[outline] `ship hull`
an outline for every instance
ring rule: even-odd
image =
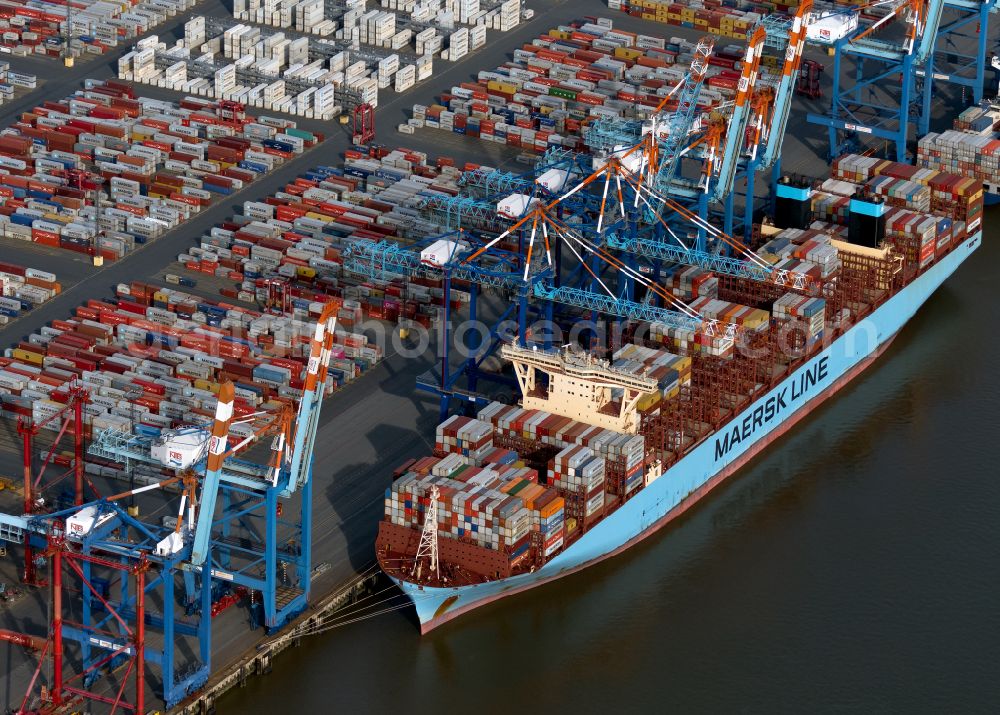
[[[486,583],[450,588],[425,587],[392,577],[414,604],[423,634],[475,608],[568,575],[621,552],[650,535],[679,516],[874,362],[918,309],[981,243],[981,232],[966,241],[758,399],[716,433],[707,438],[655,480],[536,571]]]

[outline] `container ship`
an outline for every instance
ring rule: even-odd
[[[375,545],[382,570],[411,598],[424,633],[479,606],[561,578],[623,551],[679,516],[860,373],[882,354],[914,313],[979,245],[982,234],[983,185],[974,179],[851,155],[835,161],[832,178],[823,182],[784,181],[778,185],[773,225],[763,226],[751,245],[757,256],[771,264],[812,276],[811,288],[801,290],[678,264],[663,280],[666,288],[704,316],[740,326],[737,340],[728,342],[655,323],[630,324],[621,343],[598,352],[569,347],[554,350],[528,344],[504,344],[500,354],[513,365],[522,398],[517,406],[491,402],[474,416],[453,416],[438,426],[434,453],[401,466],[385,496],[385,510]]]

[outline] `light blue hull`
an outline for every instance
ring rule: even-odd
[[[426,588],[393,578],[413,601],[424,632],[478,606],[566,575],[621,551],[673,519],[805,415],[867,366],[885,347],[928,298],[981,243],[981,231],[953,251],[750,406],[715,435],[709,437],[677,463],[537,571],[476,585],[451,588]]]

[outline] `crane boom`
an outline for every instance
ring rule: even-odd
[[[712,200],[721,200],[731,192],[740,154],[743,146],[750,114],[750,99],[757,80],[762,52],[766,37],[766,30],[761,26],[757,26],[749,40],[735,100],[735,105],[726,130],[726,141],[718,178],[712,196]]]
[[[215,417],[211,432],[205,477],[203,481],[200,500],[200,507],[196,524],[191,557],[192,564],[197,565],[204,563],[208,555],[211,529],[227,445],[229,430],[234,411],[235,389],[232,382],[228,381],[222,384],[219,391]]]
[[[666,126],[666,134],[662,142],[658,142],[657,154],[662,157],[662,162],[654,155],[652,163],[659,166],[656,178],[657,186],[664,191],[668,191],[677,171],[682,148],[691,130],[695,116],[700,92],[708,66],[708,61],[714,49],[714,40],[709,35],[698,42],[693,59],[680,91],[676,110],[661,126]],[[658,112],[666,105],[666,96],[657,108]],[[657,131],[655,122],[652,131]]]
[[[333,344],[338,306],[332,301],[325,305],[319,317],[311,344],[303,392],[296,417],[292,457],[288,487],[289,491],[293,491],[304,484],[309,478],[321,405]]]
[[[773,166],[779,154],[783,140],[804,48],[807,30],[807,17],[812,10],[813,0],[803,0],[798,6],[789,31],[781,77],[774,99],[771,127],[760,167],[767,168]]]
[[[923,27],[915,29],[920,40],[917,46],[915,58],[917,63],[925,62],[934,50],[944,6],[944,0],[927,0],[923,18]]]

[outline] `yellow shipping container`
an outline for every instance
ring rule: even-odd
[[[198,389],[210,391],[214,394],[218,394],[220,387],[219,383],[213,381],[197,378],[194,382],[194,387]]]
[[[306,217],[325,222],[323,223],[332,221],[332,217],[328,215],[315,212],[307,212]]]
[[[643,55],[642,51],[623,47],[619,47],[614,49],[614,56],[619,58],[633,60]]]
[[[170,297],[168,293],[164,291],[156,291],[153,296],[153,300],[165,303],[170,303]]]
[[[637,404],[637,409],[640,411],[646,411],[652,408],[661,401],[662,397],[659,391],[652,391],[654,392],[647,393],[640,398]]]
[[[314,278],[316,275],[316,271],[314,268],[307,266],[296,266],[296,275],[299,277],[310,279]]]
[[[19,348],[15,348],[12,353],[13,358],[21,361],[38,365],[42,365],[44,356],[41,354],[32,352]]]
[[[497,91],[509,94],[513,94],[519,90],[514,84],[495,81],[488,82],[488,88]]]

